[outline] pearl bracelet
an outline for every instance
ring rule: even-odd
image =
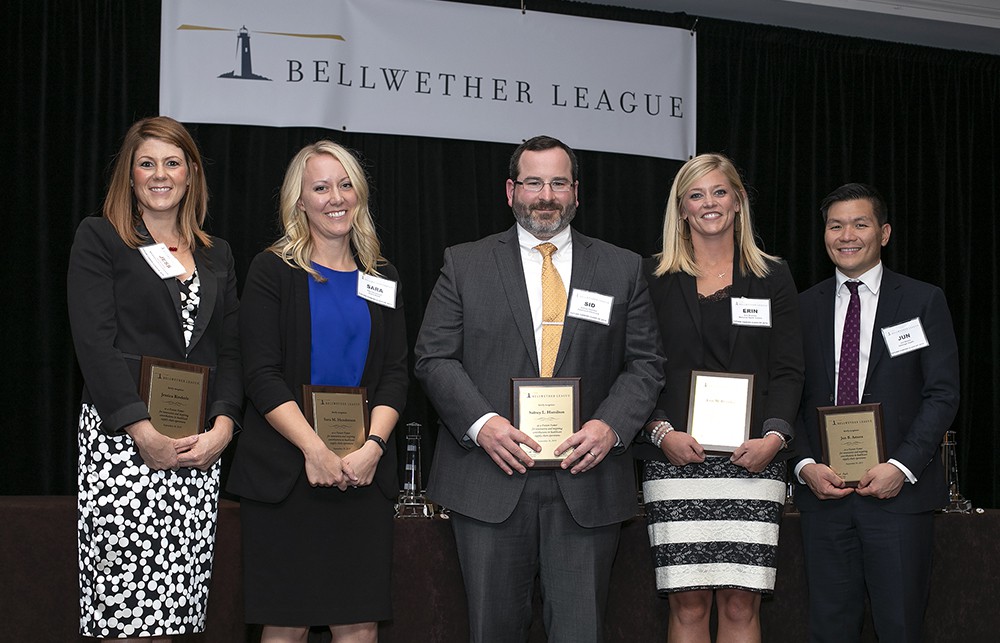
[[[782,443],[782,450],[787,448],[788,444],[788,440],[785,435],[778,431],[774,430],[770,430],[765,432],[762,438],[766,438],[768,436],[773,434],[778,436]]]
[[[675,430],[667,420],[662,420],[656,424],[650,434],[650,440],[656,447],[660,447],[663,439],[670,432]]]

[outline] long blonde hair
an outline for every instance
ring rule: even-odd
[[[184,126],[170,117],[159,116],[140,120],[132,125],[126,134],[116,158],[103,208],[103,214],[112,224],[121,238],[129,247],[137,248],[145,241],[136,230],[142,215],[132,184],[132,168],[136,151],[143,142],[149,139],[159,139],[180,148],[183,152],[189,169],[188,174],[189,182],[179,208],[177,225],[181,244],[194,251],[197,242],[208,248],[212,246],[211,237],[201,229],[207,214],[208,193],[207,184],[204,176],[202,160],[196,144]]]
[[[751,221],[750,206],[743,183],[732,161],[722,154],[706,153],[695,157],[684,164],[677,174],[671,188],[664,218],[662,251],[653,256],[659,260],[654,273],[656,277],[668,273],[684,272],[695,277],[702,276],[696,264],[689,226],[681,217],[681,204],[685,194],[694,182],[715,170],[720,170],[729,182],[738,199],[740,207],[735,224],[735,240],[740,256],[739,266],[742,275],[746,275],[748,271],[761,278],[767,276],[771,268],[768,261],[778,261],[778,257],[763,252],[757,245]]]
[[[352,219],[350,238],[351,246],[365,273],[378,275],[377,266],[386,263],[380,252],[380,245],[369,208],[369,188],[365,173],[356,157],[344,147],[329,140],[320,140],[301,149],[291,161],[286,171],[280,194],[279,212],[283,235],[268,249],[290,266],[304,270],[320,283],[326,280],[312,267],[311,258],[313,243],[305,211],[299,207],[298,203],[302,195],[302,182],[307,160],[322,153],[328,155],[340,162],[354,187],[358,200]]]

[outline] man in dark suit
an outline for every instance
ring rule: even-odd
[[[434,501],[450,508],[468,599],[471,641],[525,641],[530,623],[532,583],[538,574],[543,592],[545,627],[550,641],[598,641],[621,522],[636,513],[635,480],[628,445],[649,414],[663,381],[658,332],[638,255],[581,234],[569,228],[577,206],[578,169],[574,151],[557,139],[541,136],[526,141],[513,152],[506,190],[517,224],[505,232],[447,249],[441,275],[430,298],[416,346],[415,372],[442,419],[427,492]],[[539,451],[540,445],[516,426],[511,414],[511,377],[578,377],[581,429],[545,456],[566,456],[558,469],[538,470],[521,445]]]
[[[928,592],[931,565],[933,510],[948,502],[939,446],[957,411],[959,400],[957,345],[945,297],[939,288],[892,272],[883,266],[879,257],[891,234],[884,202],[874,187],[848,183],[827,196],[822,204],[827,252],[837,268],[835,276],[800,294],[804,340],[806,375],[796,442],[796,503],[800,509],[810,602],[809,625],[811,640],[841,643],[860,640],[866,588],[879,641],[919,642]],[[872,467],[861,477],[856,489],[847,486],[830,467],[820,462],[822,452],[816,407],[836,405],[881,403],[884,424],[885,461]]]

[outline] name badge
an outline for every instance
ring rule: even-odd
[[[734,298],[731,300],[732,314],[732,324],[738,326],[761,327],[771,327],[771,303],[769,299],[742,298]]]
[[[139,251],[146,262],[161,279],[171,278],[181,276],[187,272],[182,263],[174,257],[164,243],[158,243],[153,245],[139,247]]]
[[[580,289],[573,288],[567,310],[567,316],[583,320],[602,324],[606,326],[610,324],[610,318],[614,297]]]
[[[891,357],[894,357],[927,347],[929,344],[919,318],[914,319],[889,327],[881,329],[884,340]]]
[[[396,295],[397,283],[393,281],[375,276],[366,274],[359,270],[358,275],[357,294],[361,298],[386,307],[396,309]]]

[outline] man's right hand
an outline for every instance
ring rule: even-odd
[[[493,460],[507,475],[511,475],[515,470],[522,474],[526,473],[527,469],[535,464],[532,459],[519,445],[524,444],[537,452],[541,451],[541,446],[526,434],[518,430],[505,418],[499,415],[491,418],[485,423],[479,432],[477,439],[479,446],[485,450]]]
[[[851,487],[846,487],[844,482],[828,465],[816,463],[810,463],[801,468],[799,475],[806,483],[816,497],[822,500],[827,500],[841,498],[850,494],[854,491]]]

